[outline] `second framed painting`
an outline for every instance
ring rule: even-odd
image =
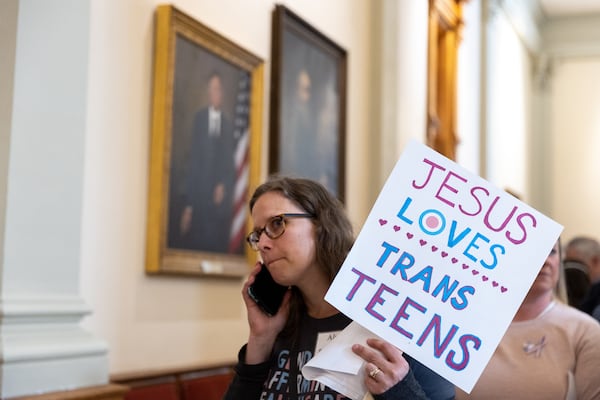
[[[313,179],[321,182],[343,202],[345,190],[346,97],[347,55],[345,50],[283,5],[277,5],[273,13],[272,66],[271,75],[270,110],[269,173],[277,173]]]

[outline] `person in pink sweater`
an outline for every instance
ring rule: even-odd
[[[600,324],[590,316],[566,304],[564,294],[558,295],[564,287],[559,243],[556,243],[546,260],[498,347],[477,383],[469,395],[457,387],[456,392],[456,400],[473,399],[510,399],[545,400],[549,399],[584,400],[600,399]]]

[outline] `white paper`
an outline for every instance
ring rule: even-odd
[[[368,391],[365,384],[364,360],[352,352],[351,345],[358,344],[366,345],[367,338],[380,338],[357,323],[352,322],[332,341],[311,359],[302,369],[303,376],[309,380],[316,380],[344,395],[354,400],[362,400]]]

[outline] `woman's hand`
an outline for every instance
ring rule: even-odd
[[[353,345],[352,350],[356,354],[365,360],[365,384],[371,394],[381,394],[385,392],[405,378],[409,371],[409,365],[405,358],[402,356],[403,352],[388,342],[378,339],[368,339],[367,342],[368,347],[358,344]]]
[[[248,288],[254,281],[256,276],[262,267],[259,261],[251,272],[242,290],[242,296],[247,309],[247,314],[250,331],[246,354],[246,364],[257,364],[266,361],[270,354],[276,338],[283,328],[287,320],[289,312],[289,304],[291,293],[289,290],[285,295],[281,306],[278,311],[274,316],[270,316],[264,313],[248,293]]]

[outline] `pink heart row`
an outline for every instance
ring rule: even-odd
[[[508,290],[505,286],[500,286],[499,283],[495,280],[491,282],[493,287],[500,287],[501,292],[504,293]],[[379,223],[381,226],[386,225],[388,221],[384,219],[379,219]],[[428,242],[424,239],[420,239],[419,242],[421,246],[425,246]],[[411,233],[407,231],[406,235],[408,239],[412,239],[415,236]],[[489,281],[489,277],[485,275],[482,275],[481,278],[483,282]],[[445,251],[440,252],[442,258],[446,258],[449,254]],[[431,249],[432,252],[436,252],[439,248],[432,244]],[[454,265],[459,261],[456,257],[452,257],[451,261]],[[400,231],[401,227],[397,225],[394,225],[393,228],[396,232]],[[479,270],[472,269],[471,271],[474,276],[479,274]],[[463,263],[462,266],[463,269],[470,269],[469,265]]]

